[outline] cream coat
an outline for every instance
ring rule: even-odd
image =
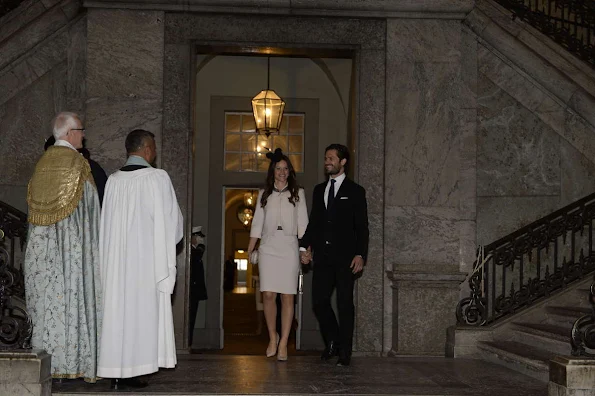
[[[279,225],[283,227],[283,233],[288,236],[296,236],[301,239],[308,225],[308,218],[306,202],[304,190],[300,189],[298,194],[299,200],[295,206],[289,202],[289,191],[285,191],[280,193],[273,192],[268,198],[266,207],[263,209],[261,205],[261,198],[264,190],[260,189],[255,212],[252,223],[250,236],[254,238],[259,238],[265,240],[276,232]]]

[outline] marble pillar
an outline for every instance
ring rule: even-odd
[[[475,99],[476,80],[474,71],[476,49],[474,41],[456,20],[410,20],[390,19],[387,26],[387,109],[385,181],[385,228],[384,253],[389,275],[393,281],[393,333],[392,352],[398,354],[444,355],[447,327],[454,324],[454,310],[459,294],[459,284],[465,277],[461,274],[472,264],[475,226],[475,125],[476,106]]]

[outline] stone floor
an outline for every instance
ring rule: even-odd
[[[281,362],[261,356],[201,355],[180,355],[177,369],[162,370],[149,378],[149,386],[135,393],[127,392],[109,392],[109,380],[102,380],[95,384],[87,384],[78,380],[53,385],[53,395],[76,396],[105,394],[118,395],[216,395],[309,395],[322,394],[345,395],[448,395],[485,396],[542,396],[547,394],[547,384],[494,364],[476,360],[437,358],[406,358],[354,357],[351,367],[337,367],[333,364],[321,362],[317,356],[291,356],[288,362]]]

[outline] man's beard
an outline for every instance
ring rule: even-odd
[[[335,167],[333,165],[331,169],[327,169],[327,167],[324,168],[325,172],[326,175],[329,176],[335,175],[339,173],[340,171],[340,169],[338,169]]]

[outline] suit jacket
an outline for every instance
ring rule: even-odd
[[[324,201],[324,194],[327,182],[316,185],[314,189],[312,207],[308,226],[304,235],[300,242],[300,246],[306,248],[310,245],[315,253],[328,249],[337,258],[350,262],[357,255],[361,255],[365,260],[367,256],[369,232],[368,227],[367,206],[365,189],[348,178],[345,178],[336,194],[331,210],[328,214]],[[330,232],[325,233],[325,226],[330,227]],[[330,245],[327,245],[327,239],[330,239]]]
[[[98,194],[100,203],[102,205],[105,187],[107,180],[107,176],[105,172],[101,166],[95,161],[89,158],[88,160],[91,170],[92,175],[94,179]]]

